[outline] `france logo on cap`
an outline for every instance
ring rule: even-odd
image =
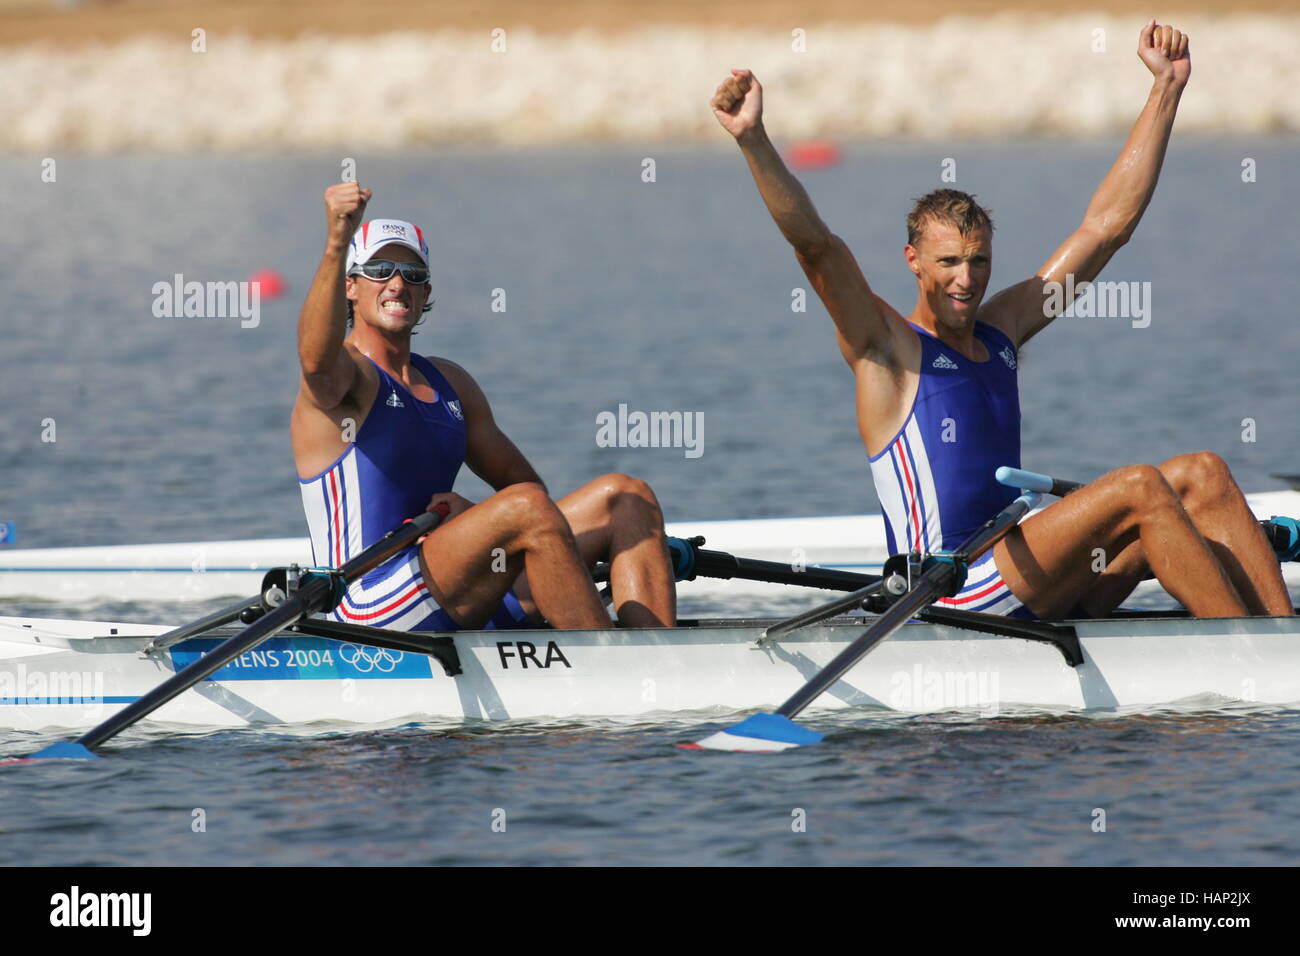
[[[349,246],[346,263],[347,271],[370,260],[378,250],[389,244],[397,243],[415,251],[425,266],[429,266],[429,249],[421,230],[410,222],[388,219],[376,219],[363,224],[355,233]]]

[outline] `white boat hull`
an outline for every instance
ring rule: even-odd
[[[762,627],[740,624],[654,630],[462,632],[452,636],[464,673],[449,678],[437,662],[423,655],[388,652],[304,636],[276,637],[157,711],[152,720],[207,726],[332,722],[371,723],[404,719],[495,720],[586,716],[613,717],[671,712],[771,708],[780,703],[862,631],[862,624],[844,623],[812,628],[763,647],[754,646]],[[1083,622],[1076,625],[1086,662],[1073,669],[1053,645],[935,625],[909,624],[873,651],[816,703],[815,707],[881,707],[911,713],[970,710],[991,714],[1026,708],[1050,711],[1156,707],[1205,696],[1285,705],[1300,702],[1300,620],[1291,617],[1201,620],[1164,618]],[[0,728],[90,728],[151,689],[217,640],[190,641],[148,659],[139,652],[163,626],[0,618]]]
[[[297,563],[303,567],[311,564],[310,544],[306,538],[272,539],[75,548],[0,550],[0,599],[30,598],[69,603],[103,600],[141,602],[164,601],[205,601],[256,594],[266,569]],[[682,537],[705,535],[708,547],[755,559],[873,573],[888,558],[882,516],[872,515],[745,519],[670,523],[668,533]],[[727,598],[781,592],[783,586],[741,581],[720,581],[703,578],[678,585],[685,596]],[[1257,515],[1264,519],[1276,514],[1300,515],[1300,491],[1280,491],[1249,495],[1248,500]],[[1300,588],[1300,564],[1292,563],[1283,568],[1289,587]],[[1159,592],[1157,584],[1143,584],[1142,593]]]

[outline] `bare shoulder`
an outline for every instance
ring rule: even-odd
[[[1038,276],[1032,276],[1000,291],[980,307],[978,315],[979,320],[1003,333],[1018,349],[1027,337],[1026,331],[1043,322],[1043,294],[1044,280]]]
[[[433,355],[425,355],[424,358],[433,365],[446,377],[450,377],[470,378],[469,373],[459,364],[450,359],[444,357]]]
[[[378,393],[378,375],[366,361],[364,370],[359,366],[355,382],[341,402],[328,408],[322,407],[313,397],[306,381],[301,378],[290,421],[290,432],[293,455],[299,478],[307,480],[318,475],[347,450],[349,443],[348,435],[358,433]]]
[[[881,385],[886,387],[888,382],[898,384],[908,371],[916,371],[919,367],[921,344],[919,335],[906,318],[881,297],[872,293],[888,333],[874,348],[868,350],[854,365],[855,374],[860,378],[864,376],[884,379]]]
[[[466,369],[457,362],[440,356],[426,355],[425,359],[431,363],[456,391],[460,391],[465,388],[478,389],[478,384]]]
[[[306,422],[319,422],[336,423],[347,418],[366,413],[378,392],[379,376],[372,363],[349,343],[345,343],[342,353],[354,361],[356,371],[351,385],[338,403],[327,407],[319,403],[306,376],[300,376],[299,387],[295,402],[293,420],[295,425]]]
[[[424,356],[443,376],[456,393],[467,410],[482,410],[487,408],[487,399],[482,389],[470,373],[461,365],[447,358],[431,355]]]
[[[1015,310],[1012,305],[1011,287],[1001,291],[981,307],[978,312],[978,321],[999,331],[1014,341],[1013,333],[1016,327],[1015,316]]]
[[[378,375],[370,361],[350,341],[344,341],[333,370],[322,375],[310,376],[304,372],[300,377],[297,402],[327,414],[339,407],[353,407],[366,403],[368,397],[372,397],[378,387]]]
[[[920,341],[918,334],[905,317],[880,296],[873,293],[877,307],[885,318],[889,334],[889,348],[894,351],[893,357],[904,364],[910,356],[919,355]]]

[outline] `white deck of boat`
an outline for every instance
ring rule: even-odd
[[[313,561],[307,537],[41,549],[0,549],[0,600],[24,597],[46,600],[198,601],[256,593],[265,569],[296,563],[309,567]],[[882,517],[877,514],[858,515],[766,518],[669,522],[668,533],[682,537],[705,535],[706,547],[756,559],[873,572],[888,558]],[[1277,514],[1300,515],[1300,491],[1285,490],[1248,495],[1248,501],[1258,517],[1267,518]],[[774,586],[748,582],[700,580],[682,585],[694,593],[757,594]],[[1300,587],[1300,564],[1292,563],[1284,569],[1290,587]]]

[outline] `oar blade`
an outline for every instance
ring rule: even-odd
[[[97,755],[79,743],[63,741],[56,743],[33,754],[28,759],[32,760],[51,759],[98,759]]]
[[[449,513],[449,505],[441,503],[432,510],[406,521],[335,570],[309,572],[300,583],[296,594],[255,620],[207,654],[177,671],[159,685],[80,737],[79,742],[54,744],[28,759],[86,759],[95,757],[91,750],[209,677],[227,663],[315,611],[332,609],[340,601],[347,586],[432,531]],[[185,627],[174,629],[161,637],[157,646],[174,641],[200,625],[211,626],[223,615],[232,620],[240,608],[233,606]],[[239,606],[254,604],[261,598],[251,598]]]
[[[681,745],[683,749],[768,753],[816,744],[823,739],[823,735],[803,727],[785,717],[774,714],[758,713],[733,726],[694,743]]]

